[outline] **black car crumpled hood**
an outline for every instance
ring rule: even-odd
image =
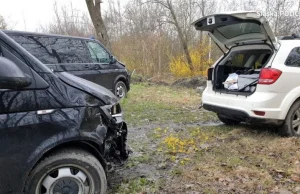
[[[119,100],[118,99],[112,92],[105,88],[101,86],[89,81],[82,78],[78,77],[66,72],[58,72],[60,73],[55,73],[59,78],[65,82],[70,85],[86,92],[98,98],[106,104],[104,105],[113,105],[117,103],[118,103]]]

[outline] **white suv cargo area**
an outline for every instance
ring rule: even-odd
[[[207,87],[204,91],[202,97],[203,107],[208,110],[216,112],[220,120],[226,124],[237,124],[241,122],[258,123],[270,124],[278,127],[281,133],[288,136],[300,136],[300,40],[295,36],[284,37],[280,40],[276,38],[269,25],[268,21],[262,16],[254,12],[235,12],[229,13],[212,15],[197,20],[193,24],[197,30],[206,31],[224,53],[224,54],[208,71],[208,76]]]

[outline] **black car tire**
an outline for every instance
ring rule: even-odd
[[[299,137],[300,135],[300,100],[298,100],[292,105],[286,117],[283,125],[279,128],[279,132],[281,135],[290,137],[295,136]],[[294,124],[295,122],[294,126],[293,128],[293,122]],[[295,125],[296,123],[297,125],[296,127]]]
[[[54,176],[56,180],[53,183],[51,187],[49,185],[49,191],[54,191],[58,193],[72,193],[76,189],[84,188],[89,191],[88,194],[105,194],[107,189],[107,181],[105,172],[102,166],[98,160],[91,154],[83,150],[75,149],[67,149],[56,152],[45,158],[40,162],[37,165],[32,171],[29,176],[26,183],[25,189],[25,193],[32,194],[40,194],[44,193],[45,189],[43,185],[47,185],[47,177],[49,181]],[[64,186],[66,183],[70,184],[72,183],[72,187]],[[71,173],[65,173],[66,169],[70,169]],[[86,177],[85,181],[83,181],[82,174],[83,173]],[[60,176],[64,171],[65,175],[61,177]],[[69,183],[70,179],[73,182]],[[65,190],[70,189],[69,192]],[[79,191],[77,189],[75,193]],[[73,178],[73,176],[77,178]]]
[[[228,117],[218,114],[218,117],[220,121],[227,125],[237,125],[242,121],[231,119],[228,118]]]
[[[121,99],[126,97],[127,95],[127,88],[126,84],[122,81],[117,81],[117,83],[115,85],[114,89],[114,93],[117,97]]]

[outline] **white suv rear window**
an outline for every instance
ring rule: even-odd
[[[224,26],[217,28],[217,32],[218,30],[225,38],[229,39],[242,35],[253,33],[262,33],[260,25],[255,23],[239,23],[237,24],[236,24]]]
[[[293,66],[300,67],[300,47],[297,47],[293,49],[290,53],[286,60],[285,65],[289,66]]]

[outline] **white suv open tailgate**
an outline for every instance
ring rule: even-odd
[[[233,46],[241,44],[245,44],[253,42],[261,42],[268,43],[273,46],[274,49],[276,49],[274,45],[278,42],[268,22],[265,17],[255,12],[231,12],[229,13],[223,13],[207,16],[197,20],[193,24],[197,30],[203,31],[207,31],[211,37],[221,48],[224,52],[229,49]]]

